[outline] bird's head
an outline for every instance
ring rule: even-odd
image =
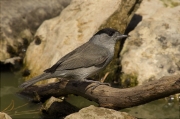
[[[96,35],[101,35],[105,34],[111,37],[118,38],[115,40],[119,40],[119,39],[128,37],[128,35],[123,35],[118,31],[114,29],[110,28],[105,28],[103,29],[102,29],[95,34]]]
[[[105,28],[99,31],[94,35],[96,37],[93,38],[95,43],[96,41],[98,44],[102,42],[103,43],[108,43],[113,44],[111,43],[115,44],[117,40],[121,40],[120,39],[128,37],[128,35],[123,35],[118,31],[114,29],[110,28]]]

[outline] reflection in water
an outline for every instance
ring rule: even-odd
[[[8,72],[1,72],[1,76],[0,97],[0,111],[3,111],[10,115],[13,118],[25,118],[29,117],[31,118],[40,119],[41,117],[39,114],[39,112],[41,104],[35,104],[29,103],[29,100],[19,96],[15,93],[20,89],[16,88],[19,86],[20,82],[20,76],[16,76],[12,73]],[[165,99],[158,100],[142,105],[130,108],[125,108],[127,109],[120,110],[128,113],[136,117],[141,118],[149,119],[160,118],[162,119],[167,118],[179,119],[180,117],[180,106],[178,101],[172,96],[169,97]],[[93,102],[79,96],[70,95],[66,100],[67,101],[76,106],[80,108],[86,107],[90,105],[96,105],[97,107],[97,104]]]

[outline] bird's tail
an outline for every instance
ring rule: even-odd
[[[51,74],[47,73],[44,73],[42,74],[27,81],[20,85],[19,87],[24,88],[25,88],[34,84],[39,81],[50,78],[52,78]]]

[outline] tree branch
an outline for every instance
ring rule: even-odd
[[[19,92],[20,94],[33,98],[34,101],[42,101],[52,96],[58,97],[60,96],[64,96],[70,94],[80,95],[81,96],[93,101],[97,102],[101,107],[105,107],[115,109],[121,109],[139,105],[142,104],[168,96],[173,94],[180,93],[180,75],[173,75],[175,76],[170,76],[162,77],[161,79],[152,81],[142,85],[130,88],[122,89],[115,88],[104,85],[101,85],[92,90],[92,86],[97,85],[94,83],[90,83],[86,82],[78,83],[74,81],[62,81],[57,83],[53,83],[43,86],[31,86]]]

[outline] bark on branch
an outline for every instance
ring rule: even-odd
[[[20,90],[20,94],[33,98],[34,100],[38,100],[41,101],[50,97],[53,96],[57,97],[66,95],[71,94],[79,95],[93,101],[97,102],[101,107],[105,107],[115,109],[121,109],[139,105],[168,96],[173,94],[180,93],[180,75],[173,75],[175,76],[170,76],[162,77],[161,79],[149,82],[140,86],[133,87],[131,88],[121,89],[110,87],[105,85],[101,85],[92,90],[92,86],[97,84],[93,83],[86,83],[88,82],[77,83],[73,81],[64,81],[56,83],[54,83],[39,87],[40,86],[31,86],[21,91]]]

